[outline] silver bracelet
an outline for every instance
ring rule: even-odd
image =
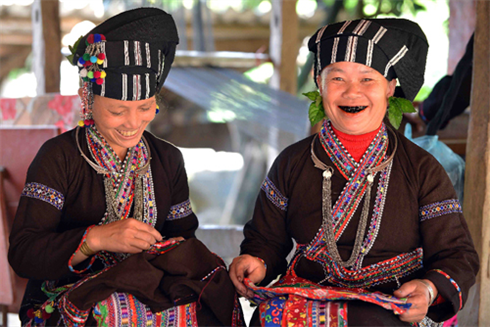
[[[430,307],[435,299],[435,293],[433,287],[427,282],[423,280],[418,280],[422,283],[427,287],[429,294],[429,304],[428,304]]]

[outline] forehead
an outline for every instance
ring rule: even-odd
[[[106,107],[113,107],[128,108],[145,106],[151,104],[156,101],[154,96],[147,99],[140,100],[136,101],[126,101],[105,97],[103,97],[98,95],[94,95],[94,103],[97,103]]]
[[[341,73],[349,75],[366,74],[377,74],[383,76],[379,72],[372,68],[363,64],[352,62],[336,62],[325,67],[322,72],[322,75],[332,73]]]

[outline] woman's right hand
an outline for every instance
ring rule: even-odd
[[[156,229],[149,225],[135,219],[129,218],[104,225],[94,226],[87,235],[86,240],[87,245],[94,251],[98,252],[103,250],[111,252],[122,253],[139,253],[150,248],[155,243],[162,240],[162,236]]]
[[[259,283],[265,278],[266,272],[266,268],[263,262],[259,259],[250,255],[245,254],[234,258],[234,259],[230,266],[229,274],[232,281],[239,295],[249,298],[253,297],[253,292],[250,290],[243,284],[244,278],[248,278],[255,284]]]

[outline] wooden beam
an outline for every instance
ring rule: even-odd
[[[295,95],[297,91],[297,71],[296,60],[298,53],[299,46],[298,37],[298,17],[296,11],[296,0],[272,0],[272,4],[270,48],[270,56],[274,65],[274,73],[271,79],[271,86]]]
[[[59,1],[43,0],[35,0],[32,6],[33,36],[33,51],[34,55],[33,66],[33,70],[37,79],[37,95],[60,91],[60,74],[61,52],[61,35],[59,11]]]
[[[490,105],[490,1],[477,1],[477,19],[475,37],[473,83],[471,101],[471,108],[466,155],[466,163],[464,199],[464,213],[478,253],[480,257],[480,271],[477,277],[476,294],[472,295],[473,303],[467,303],[469,310],[473,311],[476,321],[465,321],[462,325],[466,326],[473,325],[486,326],[490,325],[490,211],[490,113],[488,109]]]

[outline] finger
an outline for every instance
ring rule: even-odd
[[[152,234],[139,230],[137,230],[133,235],[133,237],[144,241],[150,244],[154,244],[156,243],[156,239]]]
[[[415,289],[416,287],[413,283],[409,282],[404,284],[401,287],[393,293],[397,298],[405,297],[409,296]]]
[[[184,238],[179,236],[180,237],[174,237],[167,240],[169,241],[185,241],[185,240]]]
[[[130,246],[131,246],[140,250],[140,252],[151,248],[151,244],[148,242],[137,238],[133,238],[133,239],[129,241]]]
[[[229,271],[230,278],[235,287],[237,291],[240,295],[245,296],[246,292],[246,288],[245,286],[241,281],[239,277],[238,270],[238,266],[234,261],[230,267],[230,273]]]
[[[163,238],[161,234],[153,227],[152,226],[137,220],[133,218],[130,218],[126,221],[130,221],[130,225],[139,230],[142,231],[146,232],[150,234],[157,240],[161,241]]]

